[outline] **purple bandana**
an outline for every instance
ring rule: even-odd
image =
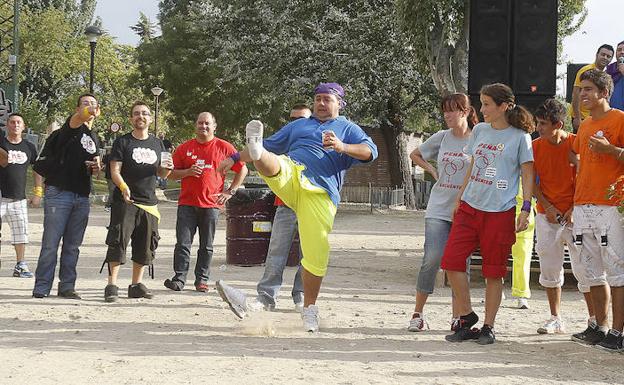
[[[318,94],[330,94],[334,95],[338,98],[341,108],[344,108],[346,106],[346,102],[344,100],[344,89],[340,84],[331,82],[329,83],[321,83],[316,87],[314,91],[315,95]]]

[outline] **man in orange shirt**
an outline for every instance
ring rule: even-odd
[[[541,334],[563,333],[565,329],[563,320],[560,313],[561,297],[561,287],[564,281],[564,245],[568,246],[573,272],[578,282],[578,288],[585,297],[591,322],[595,321],[590,292],[590,283],[584,279],[585,275],[580,271],[579,248],[574,244],[571,219],[576,177],[576,164],[570,162],[570,154],[576,135],[566,132],[563,127],[566,116],[566,106],[554,99],[548,99],[538,107],[534,115],[537,120],[537,129],[541,137],[533,141],[534,163],[536,178],[534,194],[538,201],[535,225],[537,236],[536,250],[540,261],[540,274],[539,281],[546,289],[551,315],[537,331]],[[606,278],[602,277],[597,283],[606,284]]]
[[[607,189],[616,179],[624,174],[624,112],[610,107],[608,102],[613,86],[612,79],[607,73],[596,70],[589,70],[582,75],[580,96],[582,105],[590,110],[591,116],[582,122],[577,138],[573,146],[573,151],[580,156],[580,160],[574,199],[573,220],[574,224],[575,242],[581,249],[581,267],[586,279],[592,281],[590,290],[596,317],[596,323],[592,323],[585,331],[574,335],[573,340],[597,346],[610,351],[622,351],[622,331],[624,324],[624,233],[623,218],[616,208],[617,202],[607,197]],[[609,297],[609,285],[611,289],[613,321],[612,328],[608,331],[607,320]],[[601,278],[605,273],[608,285],[601,283]]]

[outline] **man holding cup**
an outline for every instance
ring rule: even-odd
[[[106,241],[108,248],[105,261],[108,265],[108,284],[105,289],[104,297],[106,302],[115,302],[118,298],[117,278],[120,266],[126,262],[126,249],[130,239],[132,242],[132,282],[128,289],[128,298],[153,298],[152,294],[141,281],[146,266],[152,263],[159,239],[158,226],[160,219],[155,192],[157,185],[157,177],[166,178],[173,168],[171,153],[167,152],[161,140],[148,132],[149,127],[152,122],[151,112],[146,103],[138,101],[132,105],[130,112],[130,120],[133,130],[115,140],[110,155],[111,178],[117,187],[114,192],[111,210],[111,218]]]
[[[216,120],[210,112],[201,112],[196,118],[196,137],[178,146],[173,156],[174,169],[169,177],[181,180],[181,188],[178,204],[176,228],[176,242],[173,259],[174,276],[164,281],[164,286],[175,291],[181,291],[185,284],[190,262],[190,251],[195,233],[199,229],[199,245],[194,273],[195,277],[194,285],[196,291],[204,292],[208,290],[208,281],[213,251],[213,242],[220,209],[230,199],[247,175],[247,166],[240,161],[231,168],[236,174],[230,186],[224,190],[224,179],[223,174],[216,172],[217,164],[237,152],[232,144],[215,136]]]
[[[328,265],[330,248],[328,236],[332,229],[342,186],[347,169],[357,164],[370,162],[377,158],[378,150],[372,140],[359,126],[340,115],[340,110],[346,106],[342,85],[335,83],[321,83],[315,89],[313,116],[309,119],[300,119],[288,124],[267,139],[263,139],[263,123],[257,120],[250,121],[246,127],[246,148],[220,163],[218,171],[228,171],[237,161],[251,162],[275,194],[296,213],[303,256],[301,262],[303,268],[304,304],[302,315],[305,330],[309,332],[319,332],[319,312],[316,302]],[[217,289],[222,298],[239,318],[243,318],[248,310],[244,293],[218,280]]]
[[[32,297],[43,298],[48,296],[53,284],[59,245],[62,239],[60,262],[58,292],[59,297],[71,299],[81,299],[80,295],[75,291],[76,271],[79,253],[88,221],[90,209],[89,196],[91,189],[91,173],[100,171],[101,165],[99,156],[97,135],[91,131],[93,123],[100,112],[99,104],[92,94],[83,94],[78,99],[74,114],[66,120],[64,125],[49,136],[34,166],[35,172],[45,178],[44,222],[41,249],[35,274],[35,284]],[[37,183],[33,194],[40,199],[44,194],[41,177],[35,175]]]

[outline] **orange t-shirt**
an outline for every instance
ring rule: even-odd
[[[535,139],[532,144],[534,156],[534,167],[536,175],[539,180],[539,185],[545,198],[563,214],[573,206],[575,189],[576,171],[574,165],[570,164],[569,157],[576,135],[569,133],[567,138],[557,145],[551,143],[547,140],[542,138]],[[537,207],[538,213],[545,214],[545,209],[538,200]]]
[[[590,116],[582,122],[573,146],[573,151],[581,156],[574,199],[574,205],[591,204],[617,206],[616,200],[607,198],[607,189],[619,176],[624,175],[624,164],[611,155],[594,153],[589,147],[589,138],[601,130],[604,137],[612,144],[620,148],[624,147],[624,112],[613,108],[603,117],[597,120]]]

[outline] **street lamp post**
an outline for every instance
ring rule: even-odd
[[[95,51],[98,37],[103,33],[100,28],[94,25],[90,25],[85,30],[85,34],[89,40],[90,48],[90,71],[89,88],[89,92],[93,94],[94,90],[94,69]]]
[[[158,135],[158,122],[159,102],[159,97],[162,93],[164,91],[161,87],[157,86],[154,87],[150,89],[155,98],[155,108],[154,127],[155,134]]]

